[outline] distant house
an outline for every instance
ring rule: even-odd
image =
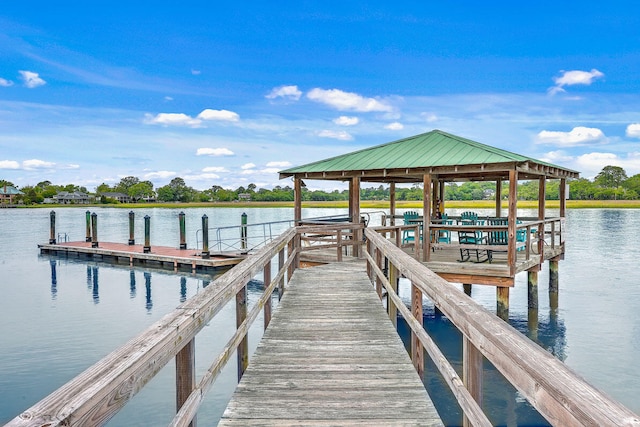
[[[79,191],[73,192],[68,192],[64,191],[60,192],[53,197],[54,203],[63,204],[90,204],[90,198],[88,194]]]
[[[0,187],[0,204],[5,205],[12,205],[13,201],[16,196],[24,194],[23,192],[14,187],[5,184],[4,186]]]
[[[238,200],[241,201],[251,201],[251,194],[249,193],[239,193],[238,196]]]
[[[114,199],[121,203],[129,203],[132,199],[126,194],[118,192],[105,192],[103,193],[99,193],[98,196],[107,198]]]

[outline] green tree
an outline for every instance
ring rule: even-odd
[[[149,181],[143,181],[132,185],[128,190],[127,195],[136,202],[146,197],[154,197],[153,183]]]
[[[128,194],[130,188],[141,181],[138,178],[134,176],[128,176],[123,178],[122,178],[118,184],[114,187],[114,190],[121,193]]]
[[[622,167],[609,165],[604,167],[600,173],[596,176],[594,182],[599,186],[606,188],[618,188],[627,178],[626,172]]]

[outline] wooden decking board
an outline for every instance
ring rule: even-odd
[[[401,342],[379,300],[361,264],[349,263],[336,263],[296,271],[257,349],[220,422],[219,426],[334,426],[338,425],[351,426],[377,425],[386,426],[442,426],[441,421]]]

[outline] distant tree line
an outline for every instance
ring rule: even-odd
[[[183,178],[177,177],[171,180],[169,184],[154,189],[154,183],[129,175],[113,186],[102,183],[96,189],[97,200],[102,203],[118,203],[104,194],[115,193],[127,194],[133,203],[151,200],[163,202],[228,202],[243,199],[254,201],[294,201],[293,188],[277,186],[272,189],[257,188],[255,184],[250,184],[246,187],[240,186],[234,190],[215,185],[205,190],[197,190],[187,185]],[[584,178],[570,181],[570,199],[591,200],[640,199],[640,173],[628,178],[624,169],[617,166],[606,166],[592,181]],[[478,200],[495,198],[496,182],[465,182],[463,183],[447,183],[445,190],[445,200]],[[33,186],[29,185],[19,188],[24,194],[15,199],[25,204],[39,204],[63,191],[89,193],[85,187],[72,184],[64,185],[55,185],[48,181],[43,181]],[[335,190],[331,191],[313,190],[302,187],[302,201],[335,201],[348,200],[348,190]],[[419,183],[410,187],[396,187],[396,201],[413,201],[422,200],[423,189]],[[389,186],[379,185],[379,187],[361,188],[360,200],[389,200]],[[538,196],[538,181],[527,181],[518,185],[518,200],[536,200]],[[546,200],[559,200],[559,180],[550,180],[546,187]],[[0,180],[0,187],[5,185],[15,186],[10,181]],[[508,188],[503,187],[502,194],[504,198],[508,197]]]

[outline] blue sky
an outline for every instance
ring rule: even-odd
[[[287,2],[138,2],[114,0],[106,1],[14,2],[3,4],[0,14],[0,177],[23,187],[47,180],[57,184],[80,184],[92,191],[101,183],[113,184],[129,174],[152,181],[158,188],[179,175],[193,188],[204,189],[217,185],[232,189],[252,183],[265,188],[292,183],[278,180],[278,170],[437,129],[575,169],[590,179],[608,164],[623,166],[629,176],[640,173],[640,5],[636,2],[465,2],[309,1]],[[317,181],[306,183],[311,188],[334,187]]]

